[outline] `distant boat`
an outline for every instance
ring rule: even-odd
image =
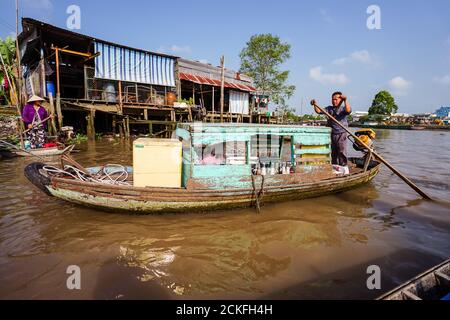
[[[410,125],[410,130],[423,130],[427,128],[424,126],[420,126],[412,125],[411,127]]]
[[[450,259],[426,271],[394,289],[379,297],[378,300],[450,300]]]

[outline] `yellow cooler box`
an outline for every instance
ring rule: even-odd
[[[177,188],[181,187],[182,159],[182,143],[176,139],[163,139],[141,138],[134,141],[133,146],[133,178],[135,187],[144,187],[148,186],[155,187],[170,187]]]

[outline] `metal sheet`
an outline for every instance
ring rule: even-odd
[[[100,79],[117,80],[165,86],[175,87],[175,59],[146,52],[115,46],[100,42],[95,42],[95,52],[101,53],[95,60],[95,77]]]

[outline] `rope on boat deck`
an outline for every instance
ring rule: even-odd
[[[81,170],[73,166],[69,165],[64,166],[64,170],[53,166],[44,166],[43,169],[48,175],[52,176],[56,176],[63,175],[71,177],[74,179],[86,182],[93,182],[106,184],[121,185],[130,185],[130,183],[126,181],[129,175],[125,167],[121,165],[115,164],[107,164],[100,169],[97,173],[93,174],[87,174]],[[115,174],[118,177],[114,177]]]
[[[264,194],[264,188],[265,176],[263,175],[261,175],[262,178],[261,187],[259,191],[260,192],[256,192],[256,187],[254,175],[252,173],[252,181],[253,193],[255,196],[255,204],[257,212],[258,213],[260,213],[260,202]]]

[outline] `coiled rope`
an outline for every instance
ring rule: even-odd
[[[128,172],[124,166],[117,164],[108,164],[100,168],[98,172],[93,174],[87,173],[71,165],[65,165],[63,169],[52,166],[45,166],[42,168],[48,175],[53,177],[56,176],[60,177],[65,176],[70,177],[77,180],[87,182],[91,182],[107,184],[116,185],[131,185],[127,180],[129,176]]]

